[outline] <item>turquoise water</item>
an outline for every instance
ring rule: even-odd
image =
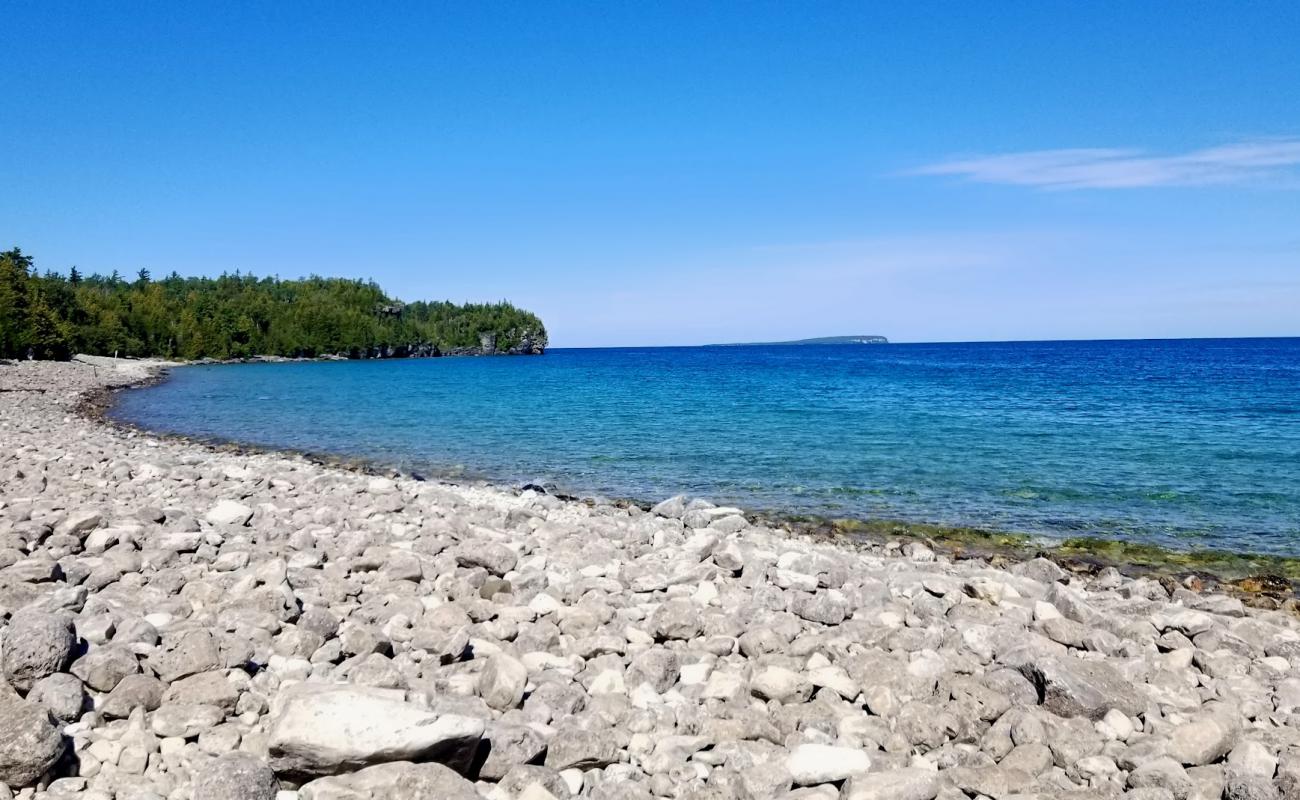
[[[1119,537],[1171,546],[1300,554],[1300,339],[1259,339],[978,344],[554,350],[541,357],[248,364],[182,368],[161,386],[125,393],[113,414],[149,428],[261,445],[367,457],[419,472],[552,484],[567,492],[653,500],[682,492],[752,509],[987,526],[1059,537],[1087,534]]]

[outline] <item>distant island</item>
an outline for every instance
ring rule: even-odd
[[[724,343],[710,346],[785,346],[808,345],[851,345],[874,344],[888,344],[888,340],[885,336],[873,335],[851,335],[849,336],[839,336],[823,337],[786,341],[764,342]]]
[[[0,358],[67,360],[72,353],[189,360],[264,357],[299,358],[393,358],[453,355],[542,354],[547,346],[546,328],[537,316],[503,301],[494,303],[404,302],[391,297],[372,281],[318,277],[290,280],[237,272],[213,278],[179,276],[176,272],[156,279],[144,268],[130,280],[117,273],[84,275],[74,267],[65,275],[54,271],[38,272],[31,258],[16,249],[0,252]]]

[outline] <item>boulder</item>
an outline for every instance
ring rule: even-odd
[[[1177,726],[1170,735],[1166,754],[1185,766],[1200,766],[1212,763],[1221,759],[1231,751],[1235,742],[1237,730],[1224,719],[1215,714],[1204,714],[1186,723]]]
[[[14,788],[31,786],[63,756],[65,748],[64,739],[45,708],[35,703],[20,699],[15,695],[0,692],[0,760],[0,783]]]
[[[160,707],[167,686],[154,677],[142,674],[131,674],[123,677],[107,695],[100,707],[100,713],[108,719],[119,718],[127,718],[135,708],[142,708],[146,711],[153,711]]]
[[[1115,709],[1131,717],[1141,713],[1146,709],[1146,702],[1133,685],[1108,664],[1063,656],[1041,656],[1026,662],[1020,669],[1035,686],[1042,706],[1050,712],[1063,717],[1082,716],[1094,721],[1102,719],[1108,710]]]
[[[657,692],[661,694],[668,691],[677,681],[681,672],[680,658],[677,653],[664,647],[655,646],[637,655],[632,659],[625,682],[627,686],[634,688],[646,682]]]
[[[652,513],[656,515],[669,518],[679,519],[686,513],[686,498],[681,494],[660,502],[651,509]]]
[[[22,610],[12,617],[3,635],[3,674],[10,685],[21,692],[27,692],[37,680],[64,670],[76,643],[69,617],[40,610]]]
[[[549,742],[544,766],[560,771],[573,768],[585,770],[602,768],[620,761],[620,748],[608,733],[569,728],[561,730]]]
[[[205,629],[197,629],[178,633],[165,638],[159,649],[149,657],[148,664],[162,681],[169,684],[188,676],[221,668],[224,664],[212,633]]]
[[[440,715],[401,699],[399,694],[384,690],[299,684],[277,698],[280,708],[270,725],[269,748],[275,772],[301,776],[338,774],[385,762],[416,760],[468,764],[485,730],[483,721],[455,715]]]
[[[496,723],[488,726],[484,736],[485,748],[487,754],[478,772],[480,778],[488,780],[499,780],[516,767],[530,764],[539,758],[547,750],[547,741],[536,731],[527,725]]]
[[[702,630],[702,622],[699,606],[688,600],[671,600],[660,605],[652,614],[649,622],[654,635],[661,640],[688,640],[699,636]]]
[[[118,684],[128,676],[138,673],[140,669],[137,657],[126,646],[111,643],[106,645],[94,648],[71,664],[70,672],[78,677],[91,689],[101,692],[112,692]]]
[[[457,562],[463,566],[472,567],[481,567],[493,575],[499,577],[503,576],[515,567],[518,557],[515,551],[506,546],[493,542],[481,542],[471,546],[463,547],[455,553]]]
[[[518,660],[502,652],[490,657],[479,678],[479,693],[488,706],[499,711],[516,708],[522,700],[528,676],[527,668]]]
[[[42,705],[58,720],[64,722],[74,722],[86,708],[86,694],[82,683],[76,676],[66,673],[58,673],[43,678],[35,683],[27,695],[28,700]]]
[[[196,775],[193,788],[193,800],[275,800],[280,785],[269,765],[264,761],[249,753],[236,751],[224,754],[213,760]]]

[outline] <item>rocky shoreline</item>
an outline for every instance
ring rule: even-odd
[[[225,452],[102,424],[78,412],[117,387],[149,379],[159,364],[98,362],[0,365],[0,523],[0,796],[185,800],[419,798],[627,798],[915,800],[1102,798],[1267,800],[1300,796],[1300,623],[1290,611],[1250,608],[1237,598],[1105,569],[1075,575],[1044,558],[998,566],[895,540],[859,547],[777,530],[734,510],[674,497],[648,512],[634,506],[570,502],[542,493],[364,475],[286,454]]]

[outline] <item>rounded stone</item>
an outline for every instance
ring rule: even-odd
[[[42,611],[29,610],[16,613],[3,633],[3,674],[10,684],[20,692],[27,692],[39,679],[62,671],[67,664],[75,645],[75,637],[67,617]]]
[[[275,800],[279,786],[274,773],[268,764],[250,753],[236,751],[219,756],[199,773],[194,783],[193,800]]]
[[[79,718],[86,706],[86,696],[82,682],[75,676],[65,673],[59,673],[43,678],[34,684],[26,698],[47,708],[55,718],[64,722],[72,722]]]
[[[14,695],[0,695],[0,748],[0,784],[6,784],[10,787],[20,788],[32,785],[55,764],[64,753],[65,743],[58,728],[53,724],[49,712],[42,706],[20,699]]]

